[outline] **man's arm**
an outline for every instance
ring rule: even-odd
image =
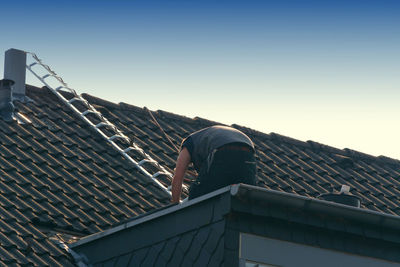
[[[186,170],[191,160],[191,157],[189,152],[187,148],[185,146],[181,151],[179,155],[176,163],[176,167],[174,175],[172,182],[172,197],[171,202],[174,203],[179,203],[182,189],[182,185],[184,176],[186,172]]]

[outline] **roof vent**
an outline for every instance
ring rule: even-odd
[[[346,185],[342,185],[341,189],[339,193],[329,193],[320,195],[319,198],[320,199],[333,202],[342,204],[359,208],[361,203],[361,198],[350,193],[350,187]]]
[[[8,121],[12,121],[14,118],[14,106],[12,102],[12,87],[14,83],[14,81],[6,79],[2,79],[4,80],[0,80],[0,116],[3,120]]]

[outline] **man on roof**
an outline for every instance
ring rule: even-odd
[[[179,203],[182,189],[182,185],[185,173],[189,164],[193,163],[194,167],[198,173],[198,177],[192,184],[189,189],[189,200],[231,184],[243,183],[248,184],[255,185],[256,181],[256,173],[255,152],[254,145],[250,138],[239,130],[225,126],[212,126],[193,133],[183,140],[180,153],[176,163],[176,167],[172,183],[172,203]]]

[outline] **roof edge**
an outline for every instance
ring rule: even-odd
[[[400,230],[400,216],[354,207],[328,201],[297,195],[290,193],[243,184],[232,186],[231,195],[239,199],[244,197],[256,200],[268,201],[270,203],[288,206],[288,207],[299,208],[305,211],[309,211],[323,213],[334,216],[346,217],[346,218],[365,222],[374,225],[388,227],[393,229]]]
[[[164,207],[159,210],[147,215],[140,216],[129,221],[123,224],[107,230],[87,236],[69,245],[72,248],[93,242],[99,239],[138,225],[178,211],[194,205],[198,203],[214,197],[228,192],[231,196],[240,200],[243,196],[247,199],[267,201],[269,203],[277,204],[295,208],[299,208],[305,211],[318,212],[328,214],[332,216],[339,216],[368,223],[374,225],[386,227],[393,229],[400,230],[400,216],[397,216],[359,208],[344,205],[332,202],[274,190],[243,184],[237,184],[222,188],[213,192],[192,200],[184,202],[178,205]]]
[[[131,219],[131,220],[107,230],[100,232],[84,237],[77,241],[69,245],[70,248],[78,247],[78,246],[86,244],[121,231],[138,225],[181,210],[194,205],[198,203],[230,191],[232,186],[227,186],[222,188],[202,196],[188,201],[184,201],[180,204],[174,205],[173,206],[169,205],[153,212],[149,214],[143,214],[143,216],[139,216]]]

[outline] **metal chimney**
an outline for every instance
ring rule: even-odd
[[[14,118],[14,106],[12,102],[12,87],[14,83],[14,81],[6,79],[2,79],[4,80],[0,80],[0,116],[3,120],[8,121],[12,121]]]
[[[14,100],[18,100],[23,102],[27,99],[25,96],[25,91],[26,69],[26,54],[24,51],[11,48],[5,52],[4,73],[4,79],[11,80],[15,82],[13,89],[12,95]]]
[[[350,193],[350,187],[346,185],[342,185],[341,190],[339,193],[331,193],[323,194],[319,196],[320,199],[333,202],[342,204],[359,208],[361,203],[361,198]]]

